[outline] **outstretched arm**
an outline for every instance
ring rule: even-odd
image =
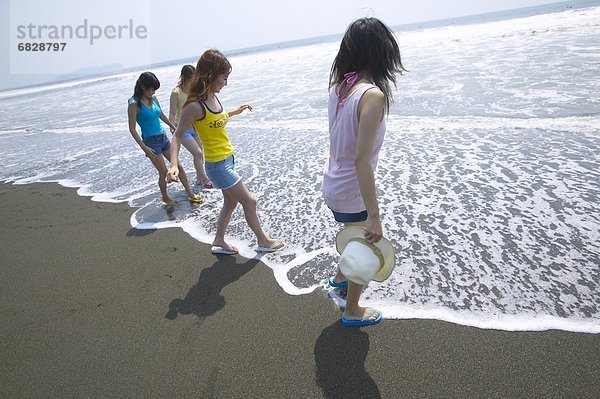
[[[168,119],[162,110],[162,108],[161,108],[157,98],[155,96],[154,99],[158,105],[160,110],[161,110],[160,119],[170,127],[171,132],[174,132],[176,128],[174,124]]]
[[[241,113],[245,110],[253,111],[253,107],[249,104],[244,104],[237,108],[237,109],[230,111],[227,112],[229,117],[240,114]]]
[[[358,113],[359,115],[359,122],[355,165],[360,191],[367,210],[368,216],[366,223],[365,239],[371,242],[377,242],[383,235],[376,193],[374,173],[371,163],[371,158],[377,130],[384,114],[385,98],[383,93],[378,89],[371,89],[366,91],[360,101]]]

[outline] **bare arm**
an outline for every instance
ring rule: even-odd
[[[174,124],[168,119],[162,110],[162,108],[161,108],[157,98],[155,97],[153,97],[157,104],[158,104],[159,108],[161,111],[161,113],[159,117],[161,121],[168,125],[172,133],[173,132],[174,132],[176,128]]]
[[[175,91],[172,91],[171,94],[170,99],[169,112],[169,116],[168,118],[170,122],[174,125],[176,125],[176,121],[175,118],[177,108],[179,104],[179,97]]]
[[[252,112],[253,108],[252,106],[248,104],[244,104],[237,108],[237,109],[230,111],[227,112],[229,117],[240,114],[241,113],[246,109]]]
[[[190,103],[183,107],[179,123],[174,132],[171,142],[171,158],[170,165],[167,176],[167,181],[173,181],[178,179],[179,171],[179,155],[182,139],[185,132],[192,127],[193,122],[204,117],[204,110],[200,104],[196,103]]]
[[[355,161],[355,165],[360,191],[367,210],[368,216],[366,223],[365,239],[371,242],[377,242],[382,236],[382,229],[376,193],[374,173],[371,163],[371,157],[378,127],[381,122],[384,110],[385,100],[383,93],[378,89],[371,89],[366,91],[360,101],[358,113],[359,121],[357,144]]]

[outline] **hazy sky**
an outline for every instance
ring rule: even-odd
[[[128,67],[198,56],[207,48],[215,47],[225,51],[278,42],[342,33],[355,18],[374,15],[390,26],[552,3],[557,0],[426,0],[412,1],[390,0],[305,0],[299,1],[255,0],[251,1],[151,0],[124,1],[120,0],[0,0],[1,46],[3,54],[0,63],[0,90],[43,82],[77,71],[89,73],[100,68],[118,64]],[[64,48],[32,52],[34,43],[65,43]]]

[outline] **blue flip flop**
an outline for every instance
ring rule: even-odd
[[[373,325],[379,323],[382,319],[382,315],[380,311],[378,317],[372,320],[370,319],[372,315],[377,311],[371,307],[369,312],[366,316],[361,319],[346,319],[343,314],[341,319],[342,323],[345,327],[353,327],[368,326]]]
[[[337,283],[334,281],[333,277],[329,277],[328,282],[330,286],[335,288],[342,287],[347,287],[348,285],[348,281],[344,281]]]

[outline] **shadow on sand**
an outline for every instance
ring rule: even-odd
[[[218,260],[210,267],[203,269],[200,273],[198,283],[191,287],[184,299],[177,298],[172,300],[165,317],[170,320],[176,319],[179,314],[186,315],[193,314],[203,318],[207,317],[214,314],[225,306],[225,299],[221,294],[221,290],[226,286],[235,281],[255,267],[259,260],[255,259],[250,259],[241,265],[236,262],[237,258],[232,256],[222,255],[218,255]]]
[[[346,328],[338,321],[326,328],[325,328],[317,339],[314,348],[314,352],[316,367],[316,381],[322,391],[325,398],[381,398],[378,387],[365,369],[365,361],[370,348],[369,335],[358,328]]]
[[[141,237],[152,234],[153,233],[157,231],[157,229],[140,229],[132,228],[125,234],[129,237]]]

